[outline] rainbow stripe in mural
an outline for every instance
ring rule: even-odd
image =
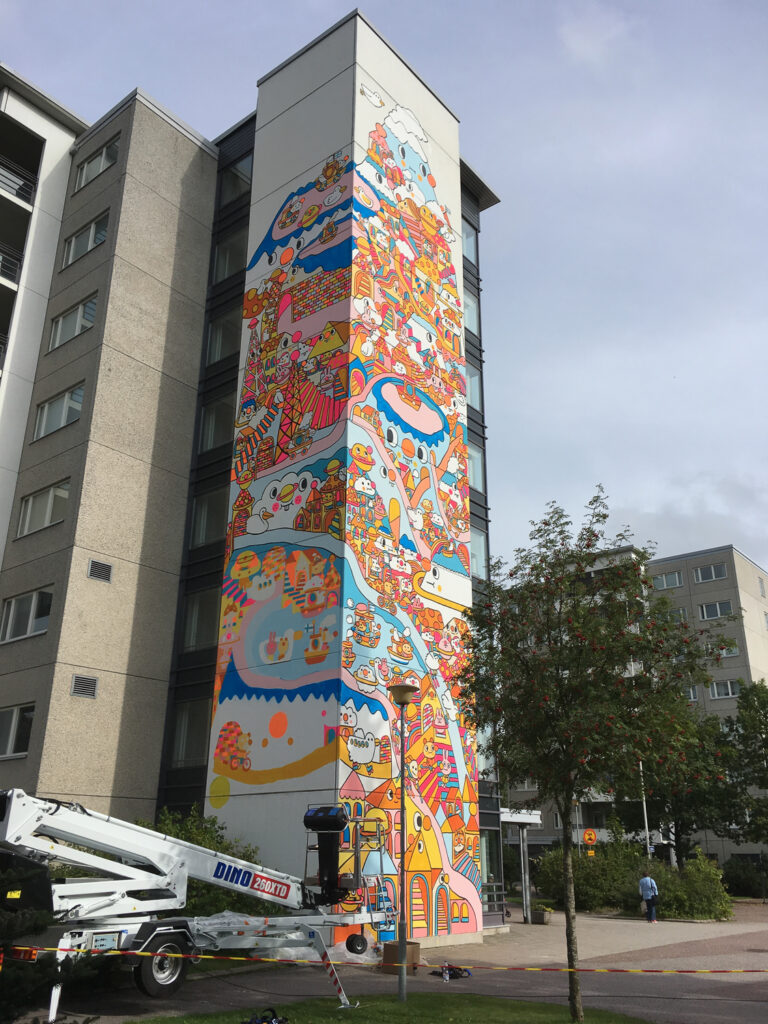
[[[412,936],[478,930],[481,926],[478,799],[474,736],[464,723],[454,679],[463,662],[464,610],[471,601],[465,385],[461,309],[455,267],[461,248],[428,163],[429,140],[411,110],[396,105],[385,114],[378,94],[363,85],[360,91],[372,104],[366,155],[355,164],[350,151],[331,154],[319,174],[285,197],[249,263],[244,309],[248,349],[237,412],[229,528],[215,691],[208,800],[215,810],[244,795],[327,791],[357,814],[379,820],[388,839],[384,868],[394,902],[400,857],[405,855]],[[406,714],[407,847],[399,848],[400,719],[386,689],[398,678],[415,683],[419,692]]]

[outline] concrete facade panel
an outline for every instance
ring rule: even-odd
[[[116,253],[124,260],[133,264],[162,283],[197,302],[204,293],[210,257],[210,228],[168,199],[157,194],[146,184],[128,175],[125,182]]]
[[[209,230],[213,215],[216,181],[216,161],[213,156],[152,111],[140,100],[135,104],[132,142],[128,156],[127,174],[172,204],[184,210],[187,215],[203,225]]]
[[[114,558],[139,563],[173,574],[179,574],[187,506],[186,488],[181,484],[178,476],[158,468],[145,461],[95,443],[90,443],[86,465],[82,499],[78,510],[76,544],[108,560]]]
[[[111,555],[107,558],[103,552],[76,548],[73,552],[58,654],[61,661],[92,666],[101,670],[140,676],[167,685],[172,637],[174,629],[178,581],[175,576],[150,567],[118,559]],[[88,566],[91,558],[113,564],[112,583],[88,578]]]
[[[153,818],[156,793],[154,783],[159,765],[165,707],[165,688],[151,680],[93,669],[87,665],[61,662],[56,667],[48,718],[48,737],[41,762],[37,795],[66,799],[75,797],[94,809],[130,820]],[[76,674],[98,679],[95,699],[72,696],[72,677]]]
[[[196,300],[160,281],[145,270],[119,256],[114,260],[109,306],[104,312],[109,346],[196,389],[199,377],[203,331],[204,305],[200,300],[205,295],[204,284],[200,289]]]
[[[260,128],[258,114],[257,120],[254,173],[253,177],[252,202],[269,195],[279,188],[284,190],[286,169],[290,169],[290,177],[309,176],[307,172],[320,161],[350,145],[352,124],[354,72],[351,67],[321,86],[296,105],[288,109],[278,121],[272,120]],[[275,195],[275,206],[279,205],[282,196]],[[269,82],[263,88],[262,93],[268,89]]]
[[[90,435],[93,440],[109,448],[176,474],[183,480],[187,476],[192,445],[192,434],[196,405],[196,392],[192,388],[112,347],[107,338],[102,350]]]
[[[257,129],[266,125],[349,68],[354,57],[355,38],[357,27],[355,19],[350,19],[333,32],[324,35],[302,52],[300,60],[293,59],[282,68],[272,73],[260,83],[257,116]]]

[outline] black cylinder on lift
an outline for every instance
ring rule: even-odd
[[[339,888],[339,837],[350,821],[344,806],[320,806],[309,808],[304,817],[304,825],[306,829],[317,834],[318,866],[318,878],[319,886],[324,897],[330,903],[334,903],[344,896],[344,891]]]

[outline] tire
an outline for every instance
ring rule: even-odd
[[[357,933],[353,933],[348,936],[346,940],[346,949],[351,953],[358,955],[364,953],[369,945],[364,935]]]
[[[152,998],[160,998],[169,997],[181,987],[187,973],[188,961],[177,955],[188,953],[186,942],[179,936],[169,933],[168,935],[157,934],[148,941],[142,952],[162,955],[142,956],[138,964],[134,969],[134,978],[138,988],[146,995]]]

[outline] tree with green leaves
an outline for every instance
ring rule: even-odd
[[[674,616],[666,600],[657,596],[645,572],[649,551],[633,547],[627,529],[609,539],[605,531],[609,512],[602,488],[588,503],[582,525],[575,529],[565,510],[552,501],[543,520],[532,523],[531,548],[517,550],[510,569],[495,562],[488,582],[468,618],[471,631],[470,658],[462,678],[462,705],[504,782],[514,785],[531,778],[537,787],[539,801],[553,803],[561,818],[570,1012],[573,1020],[584,1020],[579,981],[572,860],[573,804],[597,793],[611,793],[618,785],[631,796],[640,797],[640,763],[675,768],[687,758],[692,739],[683,690],[705,679],[707,658],[704,634]]]
[[[733,755],[732,749],[723,733],[719,716],[702,714],[690,706],[681,713],[681,721],[688,718],[683,731],[687,741],[685,749],[672,759],[649,758],[645,761],[643,776],[647,816],[654,826],[670,832],[673,838],[675,859],[681,867],[696,849],[695,834],[704,829],[712,829],[720,834],[732,821],[734,793],[730,777],[730,767]],[[620,784],[616,792],[615,809],[627,833],[640,834],[643,828],[642,805],[635,800],[625,798]],[[637,789],[630,779],[630,793]]]
[[[747,842],[768,843],[768,689],[764,679],[751,685],[742,683],[738,699],[736,716],[727,718],[725,724],[728,746],[730,754],[726,767],[732,798],[727,819],[716,831],[738,843]]]

